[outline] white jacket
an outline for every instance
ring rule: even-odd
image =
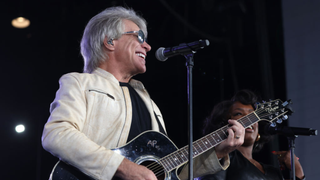
[[[112,179],[113,176],[124,157],[110,149],[125,145],[131,125],[132,111],[130,96],[127,87],[121,87],[117,79],[111,74],[99,68],[91,74],[83,73],[70,73],[65,75],[60,78],[60,87],[50,108],[51,114],[44,128],[42,138],[42,144],[45,149],[65,162],[77,168],[84,173],[96,179]],[[135,89],[142,99],[150,113],[152,130],[159,131],[158,125],[155,115],[155,113],[165,131],[164,122],[160,110],[152,100],[141,82],[132,79],[130,82],[131,86]],[[215,156],[214,163],[219,168],[220,167]]]

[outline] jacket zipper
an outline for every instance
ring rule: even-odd
[[[107,93],[101,91],[95,90],[89,90],[89,92],[94,91],[92,92],[97,92],[103,94],[105,94],[106,95],[114,100],[116,99],[111,95]]]

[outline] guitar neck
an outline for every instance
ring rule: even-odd
[[[227,124],[221,128],[197,140],[197,141],[193,142],[193,155],[192,157],[194,158],[202,154],[212,148],[216,146],[226,139],[228,137],[227,130],[229,128]],[[189,159],[189,147],[188,145],[160,159],[160,162],[163,166],[168,172],[186,163]],[[245,128],[259,121],[260,120],[258,116],[253,112],[237,120]]]

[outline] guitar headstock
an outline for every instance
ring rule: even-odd
[[[269,102],[257,103],[257,106],[255,111],[256,115],[261,119],[259,120],[264,120],[268,121],[272,123],[271,126],[276,126],[276,123],[282,123],[283,120],[287,120],[288,119],[288,115],[290,115],[294,112],[293,111],[290,105],[291,104],[291,100],[290,100],[283,102],[281,100],[277,99],[275,100],[270,100]]]

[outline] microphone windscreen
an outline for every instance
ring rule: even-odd
[[[205,46],[209,46],[210,44],[209,40],[206,39],[205,42]]]
[[[168,58],[164,56],[164,53],[163,52],[165,48],[161,47],[156,51],[155,55],[156,57],[159,61],[166,61]]]

